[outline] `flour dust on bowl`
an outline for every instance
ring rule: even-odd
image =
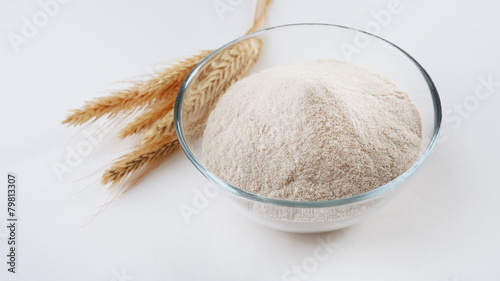
[[[358,30],[334,25],[318,24],[298,24],[269,28],[240,38],[221,47],[198,65],[185,80],[177,98],[175,108],[175,128],[184,152],[199,171],[222,189],[222,193],[235,208],[254,221],[279,230],[295,232],[324,232],[351,226],[378,210],[395,197],[427,158],[436,141],[441,120],[441,108],[438,94],[431,79],[420,65],[404,51],[386,40]],[[370,43],[363,49],[353,49],[353,42],[358,37]]]

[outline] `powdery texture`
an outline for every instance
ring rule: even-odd
[[[419,157],[422,134],[421,118],[417,109],[407,95],[385,77],[349,62],[328,59],[271,68],[245,78],[233,85],[221,99],[210,116],[204,134],[202,148],[207,169],[228,183],[246,191],[266,197],[297,201],[318,201],[344,198],[364,193],[391,181],[409,169]]]

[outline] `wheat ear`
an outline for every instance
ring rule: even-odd
[[[155,122],[165,116],[165,112],[168,112],[173,109],[177,93],[180,87],[180,85],[174,89],[171,90],[176,92],[169,93],[168,97],[162,100],[155,103],[150,109],[146,111],[122,128],[119,135],[120,138],[124,138],[133,134],[139,133],[140,132],[151,127]]]
[[[109,117],[113,117],[120,113],[129,112],[138,107],[142,107],[152,103],[156,100],[163,98],[165,94],[176,92],[171,89],[183,82],[188,73],[204,58],[213,51],[205,50],[196,55],[179,61],[170,67],[158,72],[155,76],[144,82],[132,82],[133,86],[126,90],[113,92],[108,96],[96,98],[90,101],[86,101],[82,108],[70,110],[70,114],[62,121],[63,124],[74,125],[80,125],[90,121],[94,121],[107,114]]]
[[[182,110],[188,112],[198,112],[201,114],[196,121],[196,126],[204,126],[209,114],[214,107],[220,96],[224,94],[230,86],[242,78],[246,76],[257,61],[262,48],[262,40],[258,38],[249,38],[232,45],[214,56],[203,69],[199,70],[198,79],[192,82],[193,88],[188,90],[182,106]],[[159,120],[148,130],[141,136],[141,143],[144,144],[152,143],[164,135],[173,133],[173,112],[170,112]],[[190,122],[187,126],[193,126],[193,122]]]
[[[170,134],[175,134],[174,123],[174,110],[172,109],[164,116],[159,120],[149,129],[141,136],[141,144],[145,145],[146,144],[151,143],[164,136]]]
[[[159,162],[169,155],[179,147],[179,143],[176,136],[165,136],[165,137],[147,145],[141,146],[137,149],[119,158],[102,176],[102,184],[105,185],[111,182],[111,187],[116,186],[121,184],[129,178],[129,176],[142,169]]]

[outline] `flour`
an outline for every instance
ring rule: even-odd
[[[419,112],[406,93],[381,75],[348,62],[329,59],[271,68],[245,78],[234,84],[220,100],[208,120],[203,139],[202,148],[206,168],[220,178],[236,187],[265,197],[298,201],[323,201],[349,197],[372,190],[396,178],[412,166],[421,153],[422,126]]]

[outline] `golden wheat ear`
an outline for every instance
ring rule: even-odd
[[[113,92],[108,96],[96,98],[90,101],[86,101],[82,108],[70,110],[69,114],[61,123],[71,125],[80,125],[90,121],[94,121],[106,115],[111,118],[116,116],[117,114],[129,112],[135,109],[146,106],[171,95],[175,95],[178,93],[174,89],[180,86],[191,70],[204,58],[213,51],[205,50],[196,55],[190,57],[179,61],[173,65],[156,73],[153,77],[143,82],[132,82],[133,85],[129,89]]]
[[[121,129],[119,136],[122,139],[128,136],[139,133],[145,130],[150,128],[153,124],[163,117],[164,117],[165,113],[173,109],[175,103],[176,95],[180,87],[180,85],[171,91],[176,91],[171,93],[170,93],[168,97],[162,100],[157,102],[153,105],[151,105],[149,110],[145,111],[131,122]]]
[[[227,90],[232,85],[247,75],[257,61],[262,48],[262,40],[258,38],[249,38],[234,44],[223,50],[208,61],[206,66],[199,70],[198,79],[192,82],[191,89],[186,92],[186,96],[183,105],[183,110],[188,113],[197,112],[201,113],[200,117],[196,120],[195,124],[187,124],[190,128],[195,125],[198,127],[205,125],[210,112],[213,110],[218,100]],[[141,136],[141,144],[146,144],[151,143],[164,136],[174,133],[174,123],[173,112],[169,112]]]
[[[142,170],[143,174],[145,174],[144,169],[149,171],[148,166],[152,167],[160,161],[164,160],[167,157],[174,151],[179,148],[179,143],[176,136],[168,136],[170,137],[165,137],[153,143],[139,147],[135,150],[123,156],[113,163],[109,169],[105,171],[102,177],[102,185],[111,184],[111,188],[122,184],[126,185],[126,180],[135,173]],[[135,181],[140,180],[136,178]]]
[[[145,132],[141,137],[141,144],[144,145],[154,142],[163,137],[164,135],[175,134],[174,123],[174,111],[172,108],[168,113],[155,123],[154,123],[152,127]]]

